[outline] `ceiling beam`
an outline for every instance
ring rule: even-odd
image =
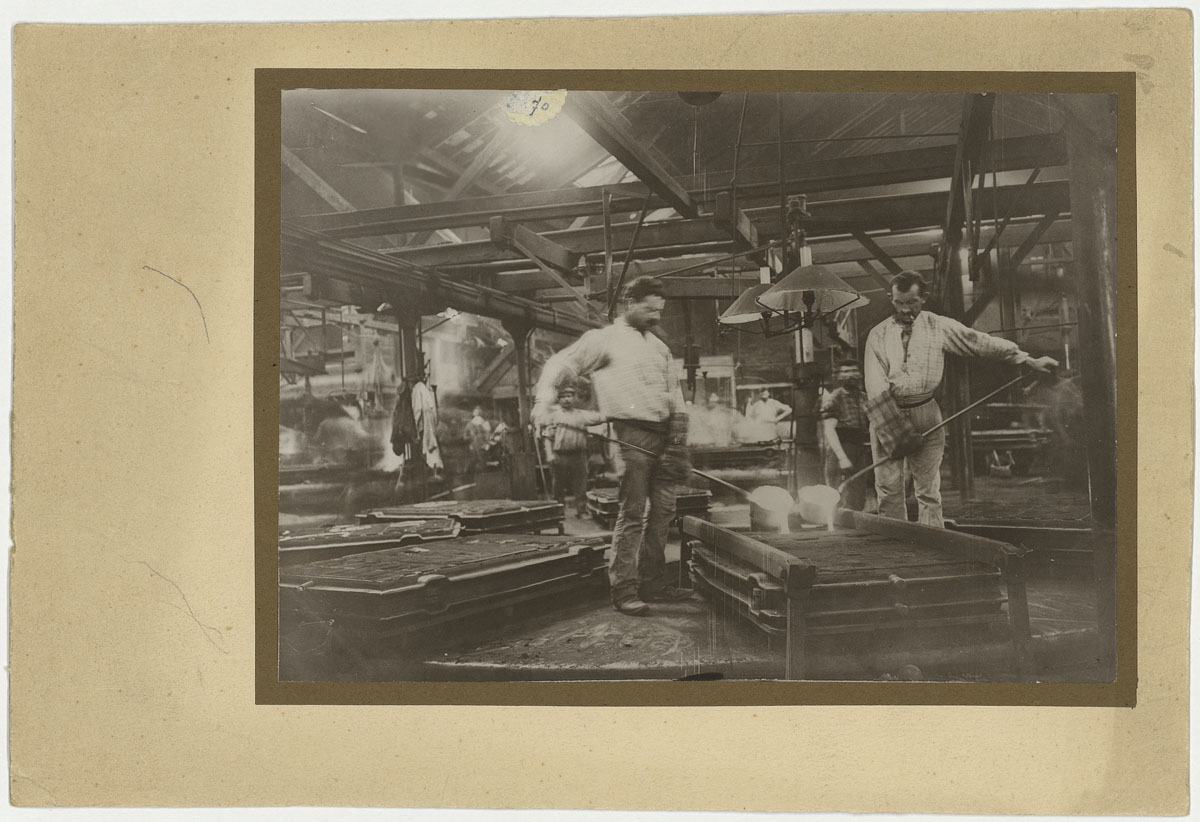
[[[877,260],[882,263],[889,272],[894,275],[900,273],[902,269],[889,254],[885,251],[868,235],[864,231],[858,230],[851,232],[856,240]]]
[[[580,255],[532,231],[523,225],[507,223],[503,217],[495,217],[489,224],[490,240],[500,248],[510,248],[519,243],[521,247],[533,255],[533,257],[549,265],[561,273],[574,274]]]
[[[497,353],[492,359],[480,372],[472,386],[473,390],[478,394],[489,394],[510,370],[515,363],[514,355],[516,350],[514,346],[506,346]]]
[[[283,165],[322,199],[338,212],[355,212],[357,208],[346,199],[306,164],[292,151],[285,146],[281,146],[281,153]]]
[[[736,207],[732,192],[721,192],[716,198],[713,219],[715,224],[726,231],[733,239],[737,250],[756,248],[760,245],[757,229],[744,210]],[[755,261],[760,264],[765,264],[764,252],[758,252],[754,257]]]
[[[926,258],[926,267],[931,266],[932,250],[940,241],[940,230],[934,229],[871,238],[894,260]],[[811,241],[814,263],[824,264],[859,263],[875,259],[857,239],[831,238]],[[500,290],[514,292],[527,292],[554,287],[554,282],[539,271],[497,271],[471,274],[485,278],[481,281]],[[661,276],[686,266],[704,263],[706,259],[719,259],[719,254],[636,261],[631,262],[629,277]],[[999,245],[1005,248],[1019,246],[1038,227],[1032,223],[1011,223],[1002,236]],[[1072,227],[1069,219],[1060,219],[1048,228],[1041,237],[1041,243],[1070,243]],[[732,262],[726,260],[711,266],[727,272],[736,265],[738,271],[757,272],[758,265]],[[605,288],[602,273],[593,268],[589,281],[594,292]],[[994,232],[994,226],[984,225],[981,236],[988,241]],[[467,271],[450,268],[445,272],[454,277]],[[684,278],[691,282],[703,281],[704,277],[693,276]],[[878,283],[882,275],[876,273],[874,280]]]
[[[584,313],[592,313],[602,317],[598,308],[589,303],[585,296],[574,290],[556,267],[550,264],[543,255],[559,258],[560,262],[572,259],[567,251],[560,246],[546,240],[522,225],[518,225],[508,228],[503,217],[496,217],[491,221],[490,230],[493,243],[506,247],[512,247],[523,254],[534,263],[561,288],[567,291],[574,300],[584,309]]]
[[[1058,213],[1051,213],[1044,216],[1022,242],[997,274],[1004,277],[1015,278],[1015,272],[1029,252],[1042,238],[1044,233],[1058,218]],[[998,292],[996,284],[992,283],[964,313],[963,318],[963,323],[971,327],[991,302]]]
[[[856,230],[882,230],[901,231],[939,225],[945,208],[946,192],[816,202],[807,204],[812,218],[805,221],[808,238],[846,234]],[[708,218],[686,220],[669,220],[644,225],[640,234],[637,253],[643,257],[671,256],[660,249],[673,248],[676,254],[698,253],[696,246],[729,241],[728,235]],[[1069,186],[1064,180],[1036,184],[1027,189],[1023,186],[1001,186],[981,204],[984,218],[989,220],[1014,208],[1014,217],[1069,211]],[[521,255],[495,247],[489,240],[411,249],[394,249],[388,253],[419,265],[446,267],[519,259]],[[577,254],[601,253],[604,248],[604,232],[602,226],[544,232],[541,236]],[[773,209],[751,209],[746,211],[752,220],[761,219],[755,226],[761,243],[777,238],[779,229]],[[626,222],[612,225],[612,243],[615,248],[628,248],[636,223]]]
[[[856,261],[860,267],[872,280],[877,285],[884,289],[888,289],[890,285],[888,278],[878,272],[870,260],[863,259]]]
[[[479,149],[469,165],[446,193],[443,199],[449,201],[457,199],[474,185],[506,142],[498,137],[493,137],[486,145]],[[429,229],[413,235],[405,245],[410,247],[425,245],[436,229]]]
[[[562,110],[599,144],[622,163],[653,191],[685,217],[696,217],[699,213],[698,207],[686,189],[678,182],[668,160],[659,153],[648,148],[637,138],[632,125],[607,99],[602,92],[588,91],[574,91],[569,93]]]
[[[666,277],[658,279],[664,286],[666,298],[673,299],[734,300],[742,290],[760,282],[756,275],[743,275],[735,277],[709,277],[693,276]],[[534,295],[534,300],[550,302],[562,302],[578,298],[584,293],[579,288],[539,288]],[[604,295],[604,284],[602,278],[592,277],[589,281],[591,289],[588,293]]]
[[[578,335],[603,323],[589,317],[548,309],[544,305],[497,290],[450,278],[435,269],[414,265],[398,258],[328,238],[286,221],[281,229],[281,258],[284,272],[307,271],[377,289],[389,295],[393,305],[403,301],[429,314],[446,307],[562,333]]]
[[[613,192],[613,211],[635,211],[640,208],[649,189],[639,182],[480,197],[411,206],[364,209],[350,214],[328,213],[296,218],[299,224],[340,238],[397,233],[413,233],[430,229],[485,226],[492,216],[504,216],[512,220],[533,221],[603,215],[603,191]],[[787,166],[785,193],[804,193],[950,178],[953,168],[954,146],[940,146]],[[987,167],[1002,172],[1042,166],[1048,168],[1066,162],[1060,135],[1034,135],[989,142]],[[760,195],[778,196],[778,167],[772,166],[739,170],[738,200],[742,202]],[[689,196],[706,207],[714,207],[718,195],[729,190],[727,172],[700,177],[683,177]],[[651,208],[667,207],[668,203],[657,195],[651,199]]]

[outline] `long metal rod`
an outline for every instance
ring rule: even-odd
[[[1012,218],[1016,210],[1022,203],[1026,192],[1040,174],[1042,167],[1035,167],[1014,198],[1009,211],[1005,216],[998,227],[994,230],[993,235],[982,255],[985,259],[997,245],[1000,237]],[[993,219],[995,215],[995,198],[996,194],[995,179],[993,179]]]
[[[633,232],[629,249],[625,256],[622,268],[609,302],[607,313],[610,318],[614,315],[616,306],[620,298],[620,294],[623,287],[630,263],[632,259],[632,254],[636,246],[639,235],[650,209],[652,194],[648,194],[643,204],[639,218]]]
[[[783,144],[818,144],[836,142],[858,142],[878,140],[898,139],[913,140],[931,137],[957,137],[959,132],[931,132],[933,133],[902,135],[882,135],[827,138],[793,139],[783,140]],[[762,147],[776,145],[776,141],[743,142],[742,147]]]
[[[784,143],[782,134],[783,124],[782,101],[781,92],[776,92],[777,137],[779,187],[780,237],[785,241],[780,251],[780,277],[784,276],[788,271],[787,267],[789,263],[787,251],[790,246],[788,242],[785,175],[785,169],[783,147]]]
[[[614,305],[613,273],[612,224],[611,219],[612,193],[604,188],[602,195],[604,255],[604,278],[606,293],[606,301],[609,306]],[[608,319],[612,320],[612,312],[608,311]]]
[[[560,427],[580,432],[657,458],[659,455],[648,449],[602,434],[579,427],[559,424]],[[692,472],[710,481],[724,486],[730,489],[749,500],[751,496],[750,492],[717,477],[695,468],[691,468]]]
[[[1072,327],[1079,324],[1073,321],[1059,323],[1033,325],[1021,327],[1004,328],[983,332],[989,334],[1010,333],[1024,331],[1068,327]]]
[[[735,207],[736,205],[736,188],[739,165],[740,154],[743,143],[742,142],[745,116],[747,107],[748,93],[744,91],[743,96],[741,110],[739,121],[737,137],[734,148],[733,165],[732,172],[729,184],[729,189],[733,197]]]
[[[679,275],[679,274],[703,269],[724,262],[766,251],[780,245],[780,241],[773,241],[764,245],[715,258],[711,258],[703,262],[661,273],[652,276],[656,279]]]
[[[947,425],[1008,388],[1026,378],[1026,374],[1022,374],[990,392],[978,400],[971,403],[927,430],[920,435],[922,439],[941,428]],[[867,473],[884,464],[898,458],[894,457],[885,457],[862,469],[849,477],[838,486],[838,492],[842,493],[849,484]]]

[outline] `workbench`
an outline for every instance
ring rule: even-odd
[[[593,489],[587,492],[587,509],[592,518],[603,527],[609,529],[613,528],[619,513],[619,489],[615,487]],[[675,486],[676,515],[673,524],[677,527],[683,516],[691,515],[707,518],[712,493],[706,490],[685,486]]]
[[[536,533],[552,528],[560,535],[564,533],[563,520],[563,505],[555,501],[490,499],[486,500],[437,500],[398,506],[375,508],[357,515],[360,521],[366,523],[396,522],[426,519],[433,517],[447,517],[460,523],[463,535],[499,532]]]
[[[409,546],[458,536],[462,526],[453,519],[439,517],[419,520],[281,529],[279,533],[278,552],[280,567],[338,558],[352,554]]]
[[[337,632],[341,642],[371,644],[542,597],[583,588],[604,589],[608,534],[577,537],[538,535],[484,534],[348,555],[328,560],[281,568],[279,578],[280,635],[286,634],[289,625],[325,623]]]
[[[1003,631],[1012,645],[1014,663],[1019,671],[1027,668],[1030,631],[1022,559],[1026,550],[985,538],[839,509],[834,528],[813,527],[796,518],[791,533],[733,531],[691,516],[683,519],[683,560],[689,563],[695,586],[713,602],[713,607],[729,610],[785,645],[785,678],[804,679],[807,644],[817,638],[855,639],[857,645],[893,645],[936,631],[962,636],[965,628],[983,628],[982,636]]]

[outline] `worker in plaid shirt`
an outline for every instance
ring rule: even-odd
[[[868,466],[871,462],[868,444],[868,421],[866,395],[863,390],[861,369],[856,361],[847,360],[838,363],[834,375],[836,387],[825,395],[820,407],[820,416],[825,436],[826,453],[825,460],[825,481],[832,487],[836,487],[851,474]],[[847,508],[862,510],[866,500],[865,483],[855,483],[845,490]]]
[[[614,607],[625,615],[643,615],[649,611],[646,603],[686,599],[692,591],[674,586],[665,571],[665,544],[675,509],[674,484],[686,479],[691,469],[686,447],[688,417],[669,347],[652,332],[660,321],[665,301],[662,281],[646,276],[633,281],[627,288],[625,310],[611,325],[585,333],[578,341],[548,359],[537,384],[533,421],[537,426],[546,424],[559,387],[591,374],[601,416],[614,424],[614,438],[650,451],[653,455],[621,445],[623,467],[620,481],[618,518],[615,524],[609,566],[610,593]]]
[[[908,428],[922,434],[942,421],[941,411],[933,397],[943,378],[946,353],[1028,366],[1044,373],[1059,364],[1051,357],[1033,358],[1010,341],[972,329],[953,319],[921,310],[927,298],[927,285],[919,272],[902,271],[891,280],[891,297],[895,315],[872,328],[866,340],[864,372],[871,426],[872,459],[876,461],[898,454],[892,446],[899,428]],[[946,437],[944,427],[915,443],[898,457],[875,468],[875,479],[880,515],[900,519],[907,519],[904,492],[904,466],[911,472],[919,509],[919,523],[944,528],[940,491],[940,471]]]

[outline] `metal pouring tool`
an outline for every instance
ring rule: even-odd
[[[749,500],[752,494],[737,486],[698,469],[690,468],[691,471],[701,477],[730,489]],[[652,451],[612,437],[583,429],[576,428],[600,439],[641,452],[648,455],[658,457]]]
[[[922,439],[962,416],[1006,389],[1026,378],[1026,374],[1022,374],[997,388],[953,414],[919,435]],[[836,490],[840,495],[850,483],[871,472],[877,467],[898,458],[899,457],[885,457],[873,463],[869,466],[853,474],[841,483]]]

